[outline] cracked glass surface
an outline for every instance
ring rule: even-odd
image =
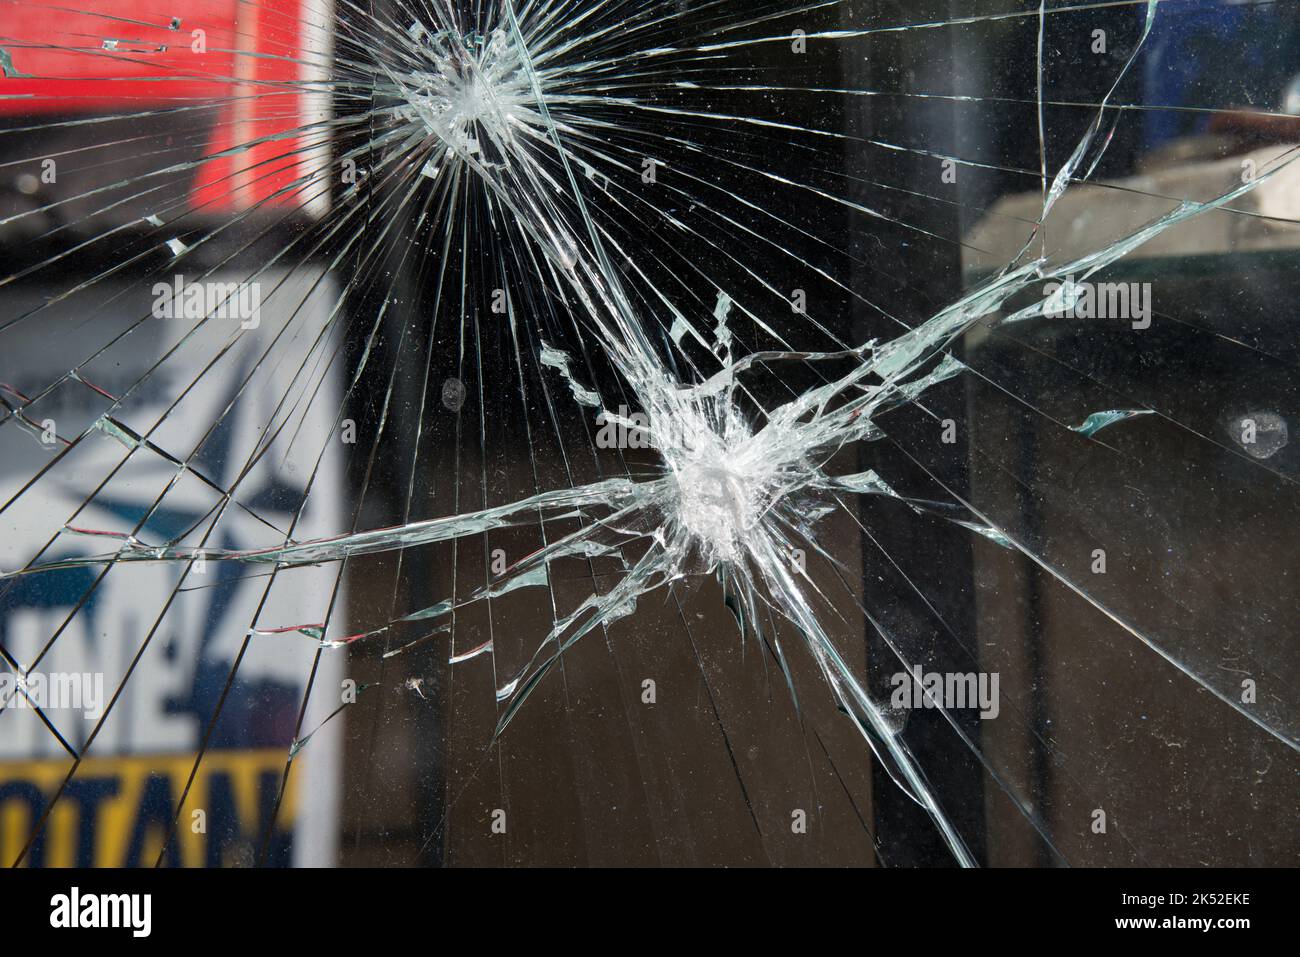
[[[7,863],[209,866],[259,864],[1268,865],[1294,862],[1300,849],[1300,665],[1294,648],[1297,354],[1289,307],[1300,237],[1300,11],[1293,3],[1131,2],[1088,3],[447,0],[54,4],[0,0],[0,248],[0,657],[0,849]]]

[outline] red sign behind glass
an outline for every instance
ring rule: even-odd
[[[176,108],[190,130],[201,117],[212,129],[203,155],[215,157],[201,166],[190,201],[207,212],[243,208],[265,200],[301,176],[301,139],[271,140],[225,157],[223,151],[302,126],[306,122],[304,98],[297,82],[307,77],[304,60],[320,61],[320,56],[303,53],[308,31],[301,21],[307,0],[193,0],[165,5],[155,0],[94,0],[76,11],[59,0],[0,0],[0,46],[9,53],[13,73],[0,80],[0,119],[62,115],[127,115]],[[284,205],[299,205],[301,197],[292,193],[279,199]]]

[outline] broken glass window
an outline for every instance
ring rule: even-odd
[[[1300,185],[1300,17],[1290,3],[670,0],[205,0],[170,9],[149,0],[68,9],[33,0],[0,0],[0,135],[4,141],[0,284],[0,657],[0,846],[7,861],[31,864],[1267,864],[1295,860],[1300,728],[1294,651],[1297,353],[1289,318]]]

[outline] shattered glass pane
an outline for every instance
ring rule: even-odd
[[[6,863],[197,866],[351,864],[1271,865],[1297,859],[1300,660],[1288,642],[1296,604],[1298,350],[1287,310],[1300,243],[1300,10],[1292,3],[769,0],[193,0],[100,0],[74,10],[40,0],[0,0],[0,247],[0,851]]]

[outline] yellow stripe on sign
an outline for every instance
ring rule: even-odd
[[[153,866],[193,766],[195,755],[85,758],[24,861],[31,866],[91,866],[100,867]],[[282,777],[287,754],[281,749],[209,751],[197,771],[164,863],[189,867],[254,864]],[[0,864],[7,866],[15,860],[35,824],[71,768],[70,760],[0,763]],[[279,811],[267,863],[285,863],[296,810],[296,772],[291,777]]]

